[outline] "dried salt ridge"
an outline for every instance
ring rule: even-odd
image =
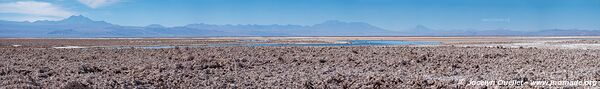
[[[24,48],[6,48],[0,49],[0,88],[145,88],[266,88],[486,88],[498,87],[506,88],[598,88],[585,86],[466,86],[466,81],[483,80],[520,80],[524,81],[547,80],[600,80],[599,60],[600,50],[560,49],[535,49],[468,47],[379,47],[353,46],[351,47],[218,47],[196,48],[144,49],[46,49]]]
[[[597,40],[592,41],[578,40],[574,41],[570,40],[564,41],[559,40],[555,41],[540,41],[520,42],[509,43],[499,44],[461,44],[456,46],[469,47],[498,47],[517,48],[535,48],[554,49],[600,49],[600,44],[596,43],[592,43],[590,42],[594,42]]]
[[[68,49],[81,48],[85,48],[87,47],[75,46],[65,46],[63,47],[53,47],[51,48],[62,49]]]

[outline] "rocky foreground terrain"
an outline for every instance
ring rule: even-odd
[[[468,86],[467,81],[486,80],[519,80],[524,81],[547,80],[600,80],[599,62],[600,50],[562,49],[547,49],[486,47],[416,47],[401,46],[397,47],[215,47],[193,48],[149,49],[105,49],[101,48],[79,49],[23,48],[0,48],[0,88],[4,89],[19,88],[306,88],[310,89],[331,88],[487,88],[499,87],[528,88],[563,87],[589,87],[585,86]]]

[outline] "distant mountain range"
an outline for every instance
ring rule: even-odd
[[[594,30],[581,30],[573,29],[567,30],[557,29],[543,30],[531,32],[514,31],[503,29],[498,30],[478,31],[467,30],[461,31],[447,31],[430,29],[424,26],[420,25],[410,30],[402,32],[386,30],[363,22],[345,22],[332,20],[317,24],[308,26],[298,25],[222,25],[200,24],[191,24],[183,26],[171,27],[165,27],[161,25],[155,24],[142,27],[136,26],[125,26],[117,25],[102,21],[95,21],[83,16],[72,16],[66,19],[58,21],[44,21],[26,22],[4,21],[0,21],[0,37],[194,37],[217,36],[583,36],[600,35],[600,31]]]
[[[591,30],[569,29],[546,29],[534,31],[519,31],[507,29],[485,30],[441,30],[431,29],[426,27],[422,25],[419,25],[414,28],[403,32],[404,37],[405,36],[600,36],[600,30]]]
[[[379,28],[366,23],[356,22],[328,21],[323,23],[310,26],[292,25],[222,25],[200,24],[191,24],[183,26],[171,27],[165,27],[161,25],[155,24],[142,27],[132,26],[123,26],[112,24],[102,21],[95,21],[83,16],[72,16],[66,19],[58,21],[47,21],[25,22],[0,21],[0,37],[191,37],[214,36],[391,36],[400,34],[400,33]]]

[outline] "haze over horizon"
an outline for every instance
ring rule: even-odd
[[[95,20],[108,22],[126,26],[145,26],[153,24],[159,24],[170,27],[197,23],[220,24],[258,24],[262,25],[277,24],[311,25],[331,20],[336,20],[352,22],[364,22],[388,30],[397,31],[410,30],[422,24],[433,29],[456,30],[488,30],[507,29],[521,31],[528,31],[544,29],[577,29],[596,30],[600,29],[600,0],[201,0],[187,1],[165,0],[0,0],[0,20],[16,21],[61,20],[73,15],[83,15]]]

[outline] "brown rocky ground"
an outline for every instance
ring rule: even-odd
[[[396,47],[222,47],[188,48],[156,49],[106,49],[100,48],[78,49],[15,48],[0,48],[0,88],[146,88],[289,88],[430,88],[504,88],[544,88],[549,86],[467,86],[465,81],[482,80],[521,80],[525,81],[546,80],[600,80],[600,56],[600,50],[564,49],[528,49],[493,47],[417,47],[400,46]],[[584,87],[586,86],[551,86],[553,87]]]

